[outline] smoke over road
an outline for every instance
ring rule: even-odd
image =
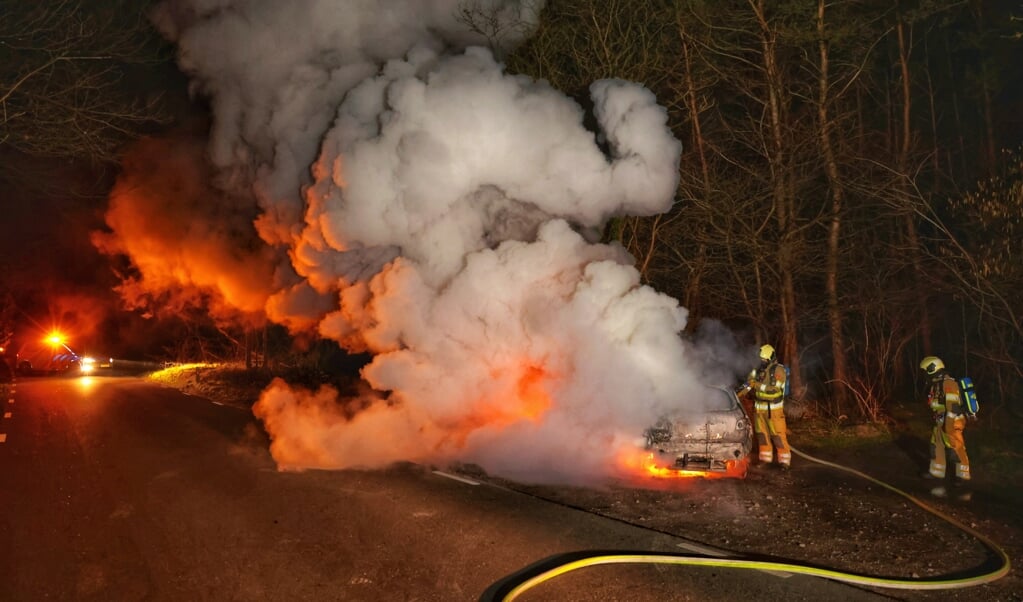
[[[696,392],[706,351],[679,338],[687,313],[676,300],[641,284],[631,256],[618,244],[598,244],[599,233],[610,217],[664,213],[673,203],[681,147],[666,125],[667,113],[646,88],[629,82],[603,79],[590,87],[597,134],[585,129],[583,108],[545,83],[508,73],[458,15],[465,1],[308,0],[285,3],[268,0],[178,0],[162,3],[153,20],[179,48],[179,64],[212,107],[214,123],[207,148],[216,191],[189,185],[179,195],[192,200],[175,204],[115,192],[108,221],[114,232],[104,244],[133,258],[142,275],[132,283],[155,294],[183,288],[249,315],[256,311],[296,332],[310,329],[352,351],[370,351],[374,358],[362,373],[370,388],[353,410],[333,390],[303,391],[276,380],[254,408],[272,437],[272,453],[281,467],[376,467],[400,460],[427,462],[468,461],[500,474],[539,481],[599,477],[613,472],[618,458],[662,412],[700,402]],[[173,217],[198,211],[204,220],[202,257],[162,261],[138,242]],[[511,25],[498,50],[508,52],[534,27],[541,3],[491,0],[475,4]],[[255,226],[248,240],[229,225],[242,216]],[[166,184],[149,182],[152,196],[168,199]],[[129,169],[120,189],[140,190]]]

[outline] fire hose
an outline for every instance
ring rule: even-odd
[[[890,589],[917,590],[937,590],[967,588],[995,581],[1009,573],[1011,563],[1008,554],[994,541],[952,517],[924,503],[912,495],[855,469],[817,458],[792,448],[792,452],[804,459],[859,476],[905,498],[924,510],[938,517],[981,542],[994,556],[993,561],[998,565],[980,574],[950,578],[946,577],[907,579],[856,574],[818,566],[753,556],[726,558],[665,552],[623,551],[581,551],[556,555],[529,566],[492,584],[480,597],[480,602],[511,602],[530,589],[564,574],[587,567],[616,564],[661,564],[779,571],[820,577],[850,584]]]

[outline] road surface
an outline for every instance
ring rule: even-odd
[[[268,442],[257,420],[249,412],[153,385],[139,378],[24,378],[1,390],[4,408],[0,434],[0,601],[66,600],[233,600],[472,601],[503,577],[553,554],[587,549],[686,550],[686,540],[451,475],[435,468],[408,464],[378,471],[278,472],[268,452]],[[609,566],[581,569],[532,589],[518,600],[619,601],[761,599],[812,600],[879,600],[887,597],[827,580],[746,570],[667,566]]]

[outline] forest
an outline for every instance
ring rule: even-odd
[[[546,5],[538,34],[506,60],[510,70],[543,79],[585,103],[589,83],[610,76],[644,83],[669,110],[671,127],[683,144],[680,186],[672,212],[651,218],[624,217],[614,221],[605,234],[630,249],[647,283],[680,299],[690,311],[690,328],[706,318],[719,320],[756,342],[772,342],[792,369],[797,400],[824,417],[883,422],[890,400],[918,397],[923,387],[917,363],[924,355],[939,354],[954,374],[970,374],[980,385],[987,409],[1023,412],[1021,357],[1023,353],[1023,261],[1023,75],[1018,62],[1023,52],[1023,7],[1018,2],[923,0],[828,2],[745,0],[699,1],[553,0]],[[508,33],[488,28],[486,16],[467,9],[463,18],[494,38]]]

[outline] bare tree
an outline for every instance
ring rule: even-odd
[[[838,288],[841,230],[845,197],[845,187],[836,159],[832,139],[834,126],[831,113],[831,93],[830,50],[826,14],[826,1],[818,0],[817,20],[819,68],[817,110],[818,114],[820,143],[831,194],[831,206],[827,245],[826,290],[832,352],[832,378],[841,384],[848,381],[843,326],[843,312],[840,305]],[[847,389],[841,386],[834,389],[836,402],[840,408],[847,405]]]
[[[0,146],[31,156],[85,158],[100,162],[117,161],[120,145],[138,135],[147,124],[163,122],[169,119],[160,95],[139,88],[147,74],[143,69],[151,69],[166,59],[161,43],[147,22],[143,10],[146,3],[127,0],[43,0],[28,2],[17,0],[0,0],[0,108]]]
[[[456,11],[456,17],[459,22],[466,26],[468,30],[486,40],[489,48],[498,60],[504,60],[505,48],[516,46],[532,33],[532,27],[543,4],[543,0],[531,0],[523,2],[517,6],[504,6],[500,4],[485,4],[478,0],[462,0]],[[510,14],[509,11],[518,9],[518,14]]]
[[[973,374],[984,374],[997,392],[997,397],[1018,414],[1022,411],[1017,392],[1023,379],[1023,370],[1018,363],[1019,351],[1023,344],[1023,303],[1018,292],[1023,286],[1023,254],[1019,242],[1023,237],[1023,146],[1013,151],[1003,151],[996,175],[979,183],[971,193],[950,200],[949,209],[958,226],[958,237],[969,245],[969,250],[953,234],[951,230],[941,226],[949,242],[941,247],[940,262],[955,279],[963,309],[962,339],[965,345],[972,343],[972,351],[963,353],[964,365],[971,354],[985,360]]]
[[[838,412],[848,412],[850,393],[854,394],[862,414],[874,419],[878,416],[882,400],[872,394],[884,390],[885,385],[876,381],[873,375],[882,375],[873,367],[864,369],[863,376],[854,377],[850,374],[846,328],[846,312],[850,296],[843,294],[852,278],[870,276],[867,270],[850,270],[852,265],[845,251],[848,227],[846,223],[850,180],[858,177],[866,183],[871,178],[862,178],[862,168],[856,164],[861,161],[842,144],[840,137],[856,130],[857,103],[848,99],[849,93],[862,79],[878,44],[888,33],[873,19],[847,13],[848,7],[818,0],[815,14],[817,55],[816,127],[821,151],[820,167],[826,178],[830,206],[827,213],[826,257],[824,274],[828,329],[831,346],[831,391]],[[861,339],[870,340],[869,332],[865,328]],[[851,386],[853,380],[863,384],[854,390]],[[895,333],[889,333],[883,340],[893,337]],[[876,340],[872,346],[877,349]]]

